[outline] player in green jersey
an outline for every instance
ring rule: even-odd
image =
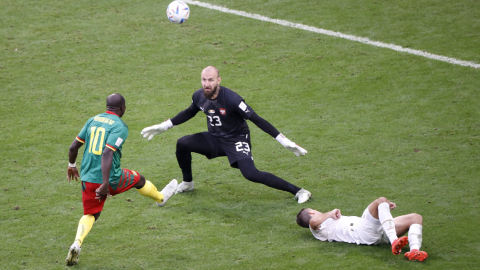
[[[128,136],[128,127],[121,119],[125,112],[126,108],[124,96],[117,94],[113,94],[107,97],[107,111],[89,119],[71,145],[69,151],[69,163],[67,173],[67,178],[69,182],[73,179],[78,180],[79,176],[82,182],[82,197],[84,214],[79,223],[74,243],[70,247],[66,260],[67,265],[73,265],[77,264],[83,241],[93,226],[94,221],[98,219],[103,208],[107,194],[114,196],[135,187],[141,195],[154,199],[158,206],[163,206],[175,192],[177,188],[177,180],[173,180],[159,193],[156,187],[142,175],[135,171],[120,168],[120,163],[122,147]],[[79,148],[85,144],[85,148],[82,160],[80,176],[76,167],[76,160]]]

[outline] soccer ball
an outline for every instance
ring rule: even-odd
[[[190,9],[189,8],[187,4],[181,1],[172,1],[168,6],[166,12],[167,18],[172,22],[177,24],[181,24],[182,23],[189,18]]]

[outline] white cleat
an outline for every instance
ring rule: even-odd
[[[166,203],[175,193],[177,189],[178,183],[176,179],[173,179],[170,183],[163,188],[161,192],[163,195],[164,196],[163,203],[156,203],[158,207],[163,207]]]
[[[175,194],[190,191],[194,189],[194,185],[193,182],[188,182],[182,181],[178,186]]]
[[[305,202],[309,200],[312,196],[312,194],[308,191],[302,188],[302,189],[297,192],[294,198],[294,199],[298,199],[298,203],[300,204]]]
[[[76,265],[79,259],[79,255],[81,251],[81,248],[78,242],[76,240],[71,246],[68,253],[66,260],[66,265],[69,266]]]

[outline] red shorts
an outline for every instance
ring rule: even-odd
[[[98,199],[95,199],[96,193],[96,189],[100,187],[101,184],[82,181],[82,198],[84,211],[84,215],[92,214],[91,215],[101,212],[103,209],[104,204],[106,200],[99,201]],[[118,194],[122,193],[130,189],[137,184],[140,179],[140,175],[138,172],[126,169],[122,169],[122,174],[119,180],[117,181],[110,182],[109,191],[110,195],[114,196]]]

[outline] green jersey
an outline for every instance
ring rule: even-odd
[[[128,136],[128,126],[123,122],[119,116],[112,112],[108,111],[103,113],[89,119],[76,138],[80,142],[85,144],[85,148],[81,165],[81,171],[80,173],[82,181],[101,184],[103,182],[101,166],[101,158],[105,147],[107,147],[114,151],[113,159],[109,179],[110,182],[118,180],[120,178],[122,171],[120,167],[121,151],[124,143]]]

